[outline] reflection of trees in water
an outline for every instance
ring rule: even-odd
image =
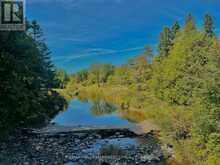
[[[125,110],[121,110],[120,113],[121,117],[127,120],[132,123],[138,123],[143,121],[147,119],[146,118],[144,113],[139,111]]]
[[[113,113],[114,112],[117,110],[117,107],[104,101],[105,100],[98,100],[100,101],[95,101],[92,107],[91,108],[91,112],[96,116],[100,116]]]

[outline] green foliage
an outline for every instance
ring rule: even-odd
[[[75,77],[75,81],[78,83],[91,84],[98,84],[99,86],[102,85],[107,82],[108,78],[113,74],[114,70],[114,66],[110,64],[94,64],[87,70],[83,70],[78,72],[74,75],[73,76]]]
[[[45,37],[44,39],[43,31],[37,21],[33,21],[31,22],[33,23],[29,24],[29,28],[27,31],[27,32],[32,39],[33,41],[33,43],[38,50],[38,57],[40,60],[42,68],[41,69],[41,76],[43,77],[44,83],[45,88],[50,88],[54,86],[56,81],[55,76],[55,70],[50,58],[50,55],[51,53],[47,46],[45,42]]]
[[[56,82],[57,80],[57,85],[55,85],[59,88],[64,89],[67,84],[68,80],[69,82],[69,77],[67,73],[66,74],[65,70],[61,69],[56,69],[55,74]]]
[[[197,30],[196,29],[196,24],[192,15],[190,13],[186,18],[185,26],[184,29],[186,33],[189,32]]]
[[[171,128],[171,135],[173,134],[174,139],[182,141],[183,142],[178,144],[181,146],[187,141],[188,145],[192,146],[188,148],[184,147],[184,152],[182,156],[187,152],[188,152],[195,156],[194,158],[184,157],[193,164],[200,162],[217,161],[213,157],[219,154],[218,145],[220,128],[219,130],[220,122],[219,114],[220,112],[220,96],[219,85],[220,81],[219,76],[220,69],[219,64],[220,44],[218,40],[211,35],[207,35],[208,31],[212,31],[213,25],[210,20],[213,20],[207,16],[206,17],[205,33],[196,31],[195,23],[193,18],[190,14],[187,18],[185,27],[177,33],[172,46],[166,58],[162,59],[158,57],[155,58],[153,64],[153,73],[152,78],[150,81],[150,87],[159,98],[168,102],[172,105],[184,106],[187,111],[185,112],[175,110],[176,115],[171,117],[173,121]],[[208,157],[212,157],[210,161]],[[186,124],[188,120],[190,122]]]
[[[174,40],[177,34],[180,30],[181,27],[180,26],[178,22],[177,21],[172,25],[171,30],[171,39],[173,43],[174,41]]]
[[[76,81],[80,83],[81,82],[83,82],[87,80],[88,78],[88,71],[87,70],[83,70],[78,72],[77,71],[76,77]]]
[[[214,154],[218,153],[220,157],[220,133],[213,133],[209,135],[209,137],[207,147],[209,151],[210,152]]]
[[[157,95],[171,103],[185,105],[191,104],[192,98],[194,94],[198,94],[199,91],[204,84],[206,80],[210,82],[215,80],[218,75],[210,74],[210,66],[212,66],[212,69],[217,68],[216,63],[214,67],[213,58],[218,57],[209,51],[213,52],[213,47],[217,41],[211,38],[205,36],[203,33],[194,31],[185,33],[184,30],[177,35],[175,42],[171,50],[168,57],[161,62],[158,63],[156,58],[155,63],[156,64],[152,80],[150,81],[153,83],[152,86],[156,91]],[[208,74],[210,76],[208,80],[207,78]]]
[[[214,32],[214,25],[212,16],[208,14],[206,14],[204,20],[204,29],[205,33],[209,35],[210,36],[214,36],[215,35]]]
[[[109,84],[118,85],[128,85],[132,83],[132,81],[131,77],[132,73],[130,71],[130,67],[129,69],[128,65],[122,65],[122,66],[115,68],[114,73],[114,74],[110,76],[108,84],[109,82]]]
[[[147,59],[147,57],[151,56],[152,53],[150,48],[146,49],[143,55],[140,55],[135,57],[129,61],[128,66],[130,68],[130,72],[132,77],[132,82],[137,85],[141,83],[143,83],[147,81],[150,77],[150,68]],[[147,51],[149,52],[146,52]]]
[[[27,22],[27,31],[23,32],[6,32],[4,31],[0,32],[0,102],[0,131],[8,130],[15,127],[23,125],[41,117],[44,121],[52,114],[58,111],[61,107],[54,109],[57,101],[63,105],[65,101],[55,92],[52,92],[51,89],[54,80],[54,76],[53,67],[50,61],[49,56],[49,52],[45,43],[42,38],[43,38],[41,29],[35,20],[33,23]],[[52,100],[49,98],[55,98]]]
[[[160,34],[158,48],[158,52],[160,56],[165,57],[167,56],[171,47],[172,43],[172,34],[170,29],[168,28],[170,27],[165,27],[161,33]]]

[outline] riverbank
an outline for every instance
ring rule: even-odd
[[[29,129],[24,129],[14,136],[10,136],[6,141],[1,142],[0,149],[0,164],[13,164],[30,165],[36,164],[49,165],[68,164],[95,165],[104,163],[111,165],[126,163],[131,165],[135,164],[164,165],[164,156],[161,147],[156,138],[153,132],[148,133],[146,134],[138,135],[125,128],[98,128],[94,129],[72,128],[66,128],[57,126],[53,126],[46,131],[45,128],[43,130]]]
[[[164,144],[170,144],[174,146],[175,154],[175,158],[178,160],[179,164],[184,164],[185,160],[184,156],[187,152],[184,150],[188,150],[187,145],[188,147],[189,140],[186,141],[184,137],[188,136],[187,133],[190,132],[192,120],[191,116],[191,110],[184,107],[178,106],[172,106],[158,99],[147,89],[143,90],[138,90],[134,88],[127,86],[115,86],[107,85],[99,86],[95,85],[85,86],[81,85],[73,86],[71,84],[71,89],[67,87],[67,89],[60,92],[66,97],[76,98],[83,100],[90,100],[95,101],[100,100],[104,100],[109,103],[116,105],[119,109],[119,113],[130,121],[137,122],[150,121],[152,122],[146,124],[146,129],[152,129],[148,127],[150,127],[160,129],[160,135],[159,140]],[[175,137],[180,136],[181,140],[176,140]]]

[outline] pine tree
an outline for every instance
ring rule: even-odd
[[[175,21],[171,28],[171,37],[172,43],[173,43],[177,33],[178,32],[180,31],[180,26],[178,22],[179,21]]]
[[[172,44],[171,35],[171,30],[167,27],[166,26],[160,34],[159,41],[158,52],[160,56],[164,57],[168,55],[170,48]]]
[[[38,48],[42,64],[43,68],[42,67],[42,71],[44,71],[44,80],[45,82],[44,87],[46,88],[51,87],[54,85],[55,75],[55,70],[50,58],[51,53],[47,46],[45,42],[45,40],[42,28],[40,26],[37,21],[32,21],[31,26],[30,34],[32,37],[35,43],[37,48]]]
[[[190,14],[189,14],[186,19],[185,27],[185,31],[188,32],[195,30],[196,30],[196,26],[193,16]]]
[[[49,66],[49,55],[45,52],[49,52],[46,45],[43,41],[42,31],[39,25],[35,22],[32,24],[27,21],[27,26],[26,31],[22,32],[14,32],[16,31],[8,32],[0,32],[0,98],[0,136],[2,135],[2,131],[10,131],[10,129],[32,123],[33,122],[40,122],[49,117],[56,114],[58,110],[54,110],[55,105],[58,105],[58,108],[61,108],[61,104],[66,102],[55,92],[49,87],[50,76],[53,77],[52,71]]]
[[[33,21],[32,21],[30,26],[32,30],[30,33],[32,37],[35,41],[36,42],[42,42],[45,40],[41,37],[43,36],[43,32],[40,26],[36,20],[35,20]]]
[[[205,33],[209,35],[210,36],[214,36],[215,35],[214,32],[214,25],[212,16],[208,14],[206,14],[204,20],[204,29]]]

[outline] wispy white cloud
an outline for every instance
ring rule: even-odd
[[[66,37],[60,37],[62,38],[58,38],[60,39],[58,40],[71,42],[78,43],[83,42],[87,42],[88,40],[80,38],[74,38],[68,37],[70,38]]]
[[[119,54],[126,53],[130,53],[143,50],[143,47],[136,47],[132,48],[128,48],[119,50],[109,49],[95,48],[87,49],[81,52],[65,56],[55,58],[54,60],[57,61],[61,61],[66,62],[77,59],[88,57],[102,56],[107,55]]]

